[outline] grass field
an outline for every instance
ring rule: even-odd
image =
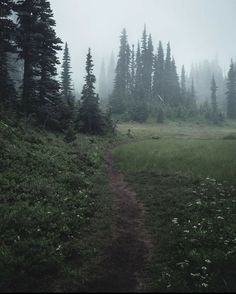
[[[146,225],[153,241],[153,258],[147,269],[151,276],[150,290],[159,291],[189,291],[194,292],[215,291],[236,291],[236,283],[236,182],[236,123],[229,122],[222,126],[209,126],[198,124],[169,123],[161,126],[150,124],[143,125],[133,124],[121,124],[119,128],[124,143],[114,149],[114,155],[120,167],[144,204],[146,209],[145,217]],[[127,138],[127,129],[131,130],[133,138]]]

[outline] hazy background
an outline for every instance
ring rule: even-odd
[[[99,75],[102,57],[107,65],[113,49],[116,58],[118,52],[119,44],[119,37],[122,29],[126,27],[130,43],[136,44],[141,37],[144,25],[146,23],[147,31],[152,34],[154,46],[156,51],[159,40],[164,41],[164,47],[169,40],[179,70],[183,63],[189,71],[191,64],[206,59],[210,59],[218,58],[220,64],[225,72],[227,72],[231,57],[236,58],[236,33],[234,33],[236,26],[236,0],[51,0],[51,2],[57,24],[56,30],[58,34],[64,42],[68,42],[72,60],[73,73],[75,88],[80,91],[82,81],[83,82],[85,58],[88,47],[91,47],[95,63],[95,73]]]

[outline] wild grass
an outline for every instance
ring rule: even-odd
[[[194,124],[170,123],[160,126],[149,124],[143,125],[122,124],[119,128],[124,142],[129,144],[120,145],[114,149],[114,155],[121,169],[145,206],[145,217],[146,225],[153,243],[152,258],[146,269],[151,278],[151,282],[148,286],[148,291],[179,292],[236,292],[236,197],[236,158],[235,123],[231,122],[224,126],[210,126]],[[135,138],[126,138],[127,128],[132,130]]]
[[[145,171],[150,172],[157,172],[163,175],[175,174],[190,175],[194,176],[211,177],[221,181],[228,181],[232,183],[236,183],[236,140],[218,140],[212,139],[208,140],[188,139],[161,139],[157,141],[148,140],[120,146],[114,150],[114,154],[118,161],[122,170],[128,172],[136,171],[141,172]]]

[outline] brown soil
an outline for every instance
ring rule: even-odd
[[[145,230],[144,225],[144,208],[142,203],[137,198],[135,193],[128,185],[125,180],[123,175],[118,171],[113,158],[109,151],[106,157],[108,165],[108,172],[110,180],[110,184],[115,197],[113,211],[114,216],[111,245],[106,250],[106,257],[103,265],[105,272],[102,279],[100,279],[93,284],[92,291],[101,292],[145,292],[148,278],[145,273],[145,269],[147,262],[150,257],[151,243]]]

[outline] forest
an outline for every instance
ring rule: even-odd
[[[82,40],[75,40],[73,44],[58,34],[57,25],[61,4],[48,0],[0,0],[0,243],[0,292],[235,292],[236,288],[236,69],[235,56],[228,56],[227,69],[223,68],[217,58],[195,61],[194,56],[192,65],[177,62],[180,58],[178,48],[172,41],[155,40],[155,28],[142,21],[142,31],[138,32],[139,39],[135,39],[123,23],[120,29],[120,35],[116,37],[117,47],[98,58],[95,45],[79,51],[87,53],[79,57],[83,60],[83,66],[79,69],[73,46]],[[84,73],[78,88],[78,72]],[[90,26],[81,28],[89,35]],[[161,7],[159,0],[153,4],[155,8]],[[88,5],[83,0],[77,5]],[[97,35],[96,25],[91,26]]]

